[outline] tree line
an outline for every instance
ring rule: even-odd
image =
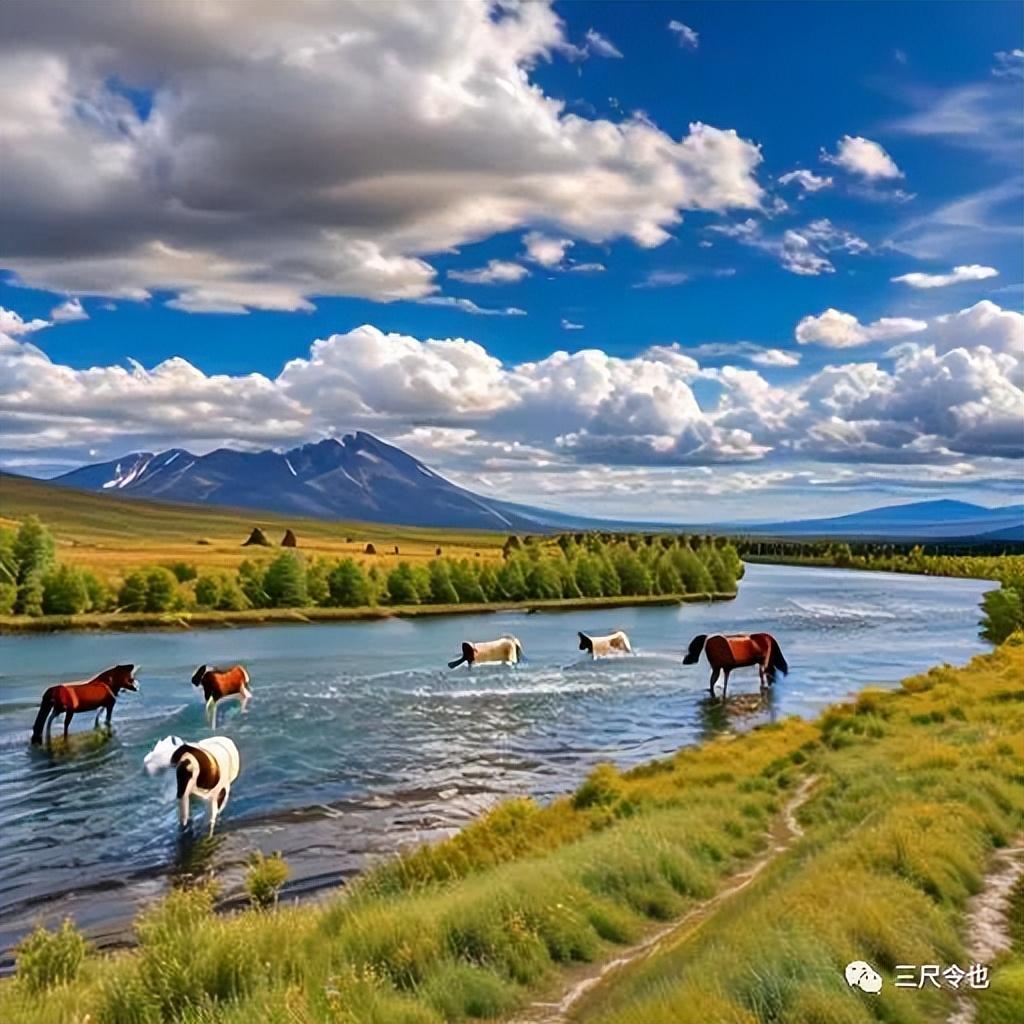
[[[723,538],[620,534],[564,534],[554,539],[510,536],[504,544],[501,562],[464,558],[437,557],[426,563],[402,561],[386,569],[351,557],[333,559],[287,550],[270,559],[248,558],[236,570],[200,571],[194,564],[180,561],[134,568],[113,587],[92,572],[57,560],[54,538],[36,517],[28,517],[17,531],[0,531],[0,614],[61,615],[111,611],[156,612],[291,607],[360,607],[378,605],[443,605],[655,595],[675,596],[734,592],[744,569],[736,548]]]

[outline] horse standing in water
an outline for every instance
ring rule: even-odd
[[[448,663],[448,667],[454,669],[466,662],[471,669],[477,663],[497,663],[516,664],[524,658],[523,648],[518,638],[508,635],[492,641],[462,643],[462,656]]]
[[[67,741],[69,727],[75,713],[97,711],[94,728],[99,724],[100,711],[106,710],[106,726],[110,728],[113,709],[120,690],[139,691],[133,664],[110,667],[87,682],[56,684],[44,692],[34,725],[31,741],[33,745],[41,745],[45,726],[46,739],[49,740],[53,721],[57,715],[64,713],[63,736]]]
[[[191,680],[193,685],[203,687],[207,716],[211,718],[211,727],[216,728],[216,705],[223,698],[236,695],[241,697],[243,710],[252,696],[249,688],[250,678],[245,668],[240,665],[235,665],[228,669],[211,668],[204,664],[197,669]]]
[[[788,675],[789,667],[775,638],[766,632],[747,635],[698,635],[691,642],[682,663],[689,665],[697,663],[703,649],[712,668],[708,691],[713,696],[720,673],[724,673],[722,696],[724,701],[731,671],[736,668],[756,665],[759,669],[761,690],[773,684],[776,670]]]
[[[144,766],[150,775],[167,768],[174,768],[176,773],[179,822],[182,828],[186,828],[190,820],[190,797],[195,796],[209,804],[209,831],[212,836],[219,812],[225,808],[230,794],[231,785],[237,780],[240,770],[240,757],[236,745],[228,737],[216,736],[192,743],[175,736],[169,736],[158,742],[144,760]]]
[[[592,658],[602,657],[615,654],[632,653],[632,649],[627,634],[622,630],[618,630],[608,635],[602,636],[591,636],[578,631],[579,643],[579,650],[589,652]]]

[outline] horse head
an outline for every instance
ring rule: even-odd
[[[97,678],[106,683],[115,692],[123,689],[138,693],[139,688],[135,673],[136,666],[132,664],[116,665],[107,670]]]
[[[192,684],[197,687],[202,683],[203,677],[207,674],[208,666],[205,664],[201,664],[197,669],[191,679]]]
[[[587,635],[581,632],[578,632],[579,642],[579,650],[584,651],[593,652],[593,642]]]
[[[148,774],[153,775],[157,772],[171,767],[171,759],[175,751],[184,745],[185,741],[178,736],[168,736],[156,743],[152,750],[145,757],[143,763],[144,767]]]

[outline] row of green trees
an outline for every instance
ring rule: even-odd
[[[333,560],[286,551],[271,559],[247,559],[234,571],[199,572],[193,564],[177,562],[134,569],[114,589],[90,571],[56,561],[54,538],[39,520],[30,516],[16,532],[0,530],[0,614],[69,615],[92,611],[159,612],[198,609],[236,611],[250,608],[488,603],[492,602],[629,596],[733,593],[744,568],[735,547],[721,540],[672,536],[564,535],[554,540],[509,538],[501,563],[478,559],[437,557],[428,563],[399,562],[389,569],[348,558]]]

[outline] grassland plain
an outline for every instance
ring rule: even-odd
[[[952,991],[893,988],[894,965],[965,962],[964,911],[997,850],[1014,842],[1024,808],[1024,638],[1020,634],[963,668],[937,667],[890,692],[870,689],[812,722],[792,718],[742,735],[727,735],[626,773],[600,766],[574,794],[542,807],[524,799],[507,802],[450,839],[383,862],[323,905],[214,915],[209,889],[179,890],[138,919],[136,950],[79,961],[74,936],[34,942],[14,979],[0,983],[0,1018],[7,1024],[252,1024],[420,1024],[513,1016],[527,1004],[563,990],[580,964],[610,958],[709,898],[766,848],[770,826],[804,778],[819,779],[799,814],[803,832],[743,893],[708,917],[694,935],[599,985],[578,1009],[580,1019],[617,1024],[939,1022],[955,1005]],[[999,989],[983,994],[986,1024],[1009,1024],[1020,1003],[1020,950],[1019,943],[994,970]],[[847,988],[842,967],[853,958],[871,961],[887,979],[881,995]]]
[[[505,534],[476,531],[458,531],[288,517],[256,510],[220,508],[135,500],[62,488],[47,483],[8,475],[0,475],[0,527],[14,527],[29,515],[37,515],[56,536],[59,559],[108,577],[144,565],[185,560],[201,569],[237,569],[242,561],[268,549],[241,546],[254,526],[259,526],[275,547],[289,528],[297,534],[300,550],[311,556],[352,557],[367,564],[389,568],[400,561],[430,561],[440,546],[446,555],[501,562]],[[379,552],[374,556],[363,555],[368,542]]]

